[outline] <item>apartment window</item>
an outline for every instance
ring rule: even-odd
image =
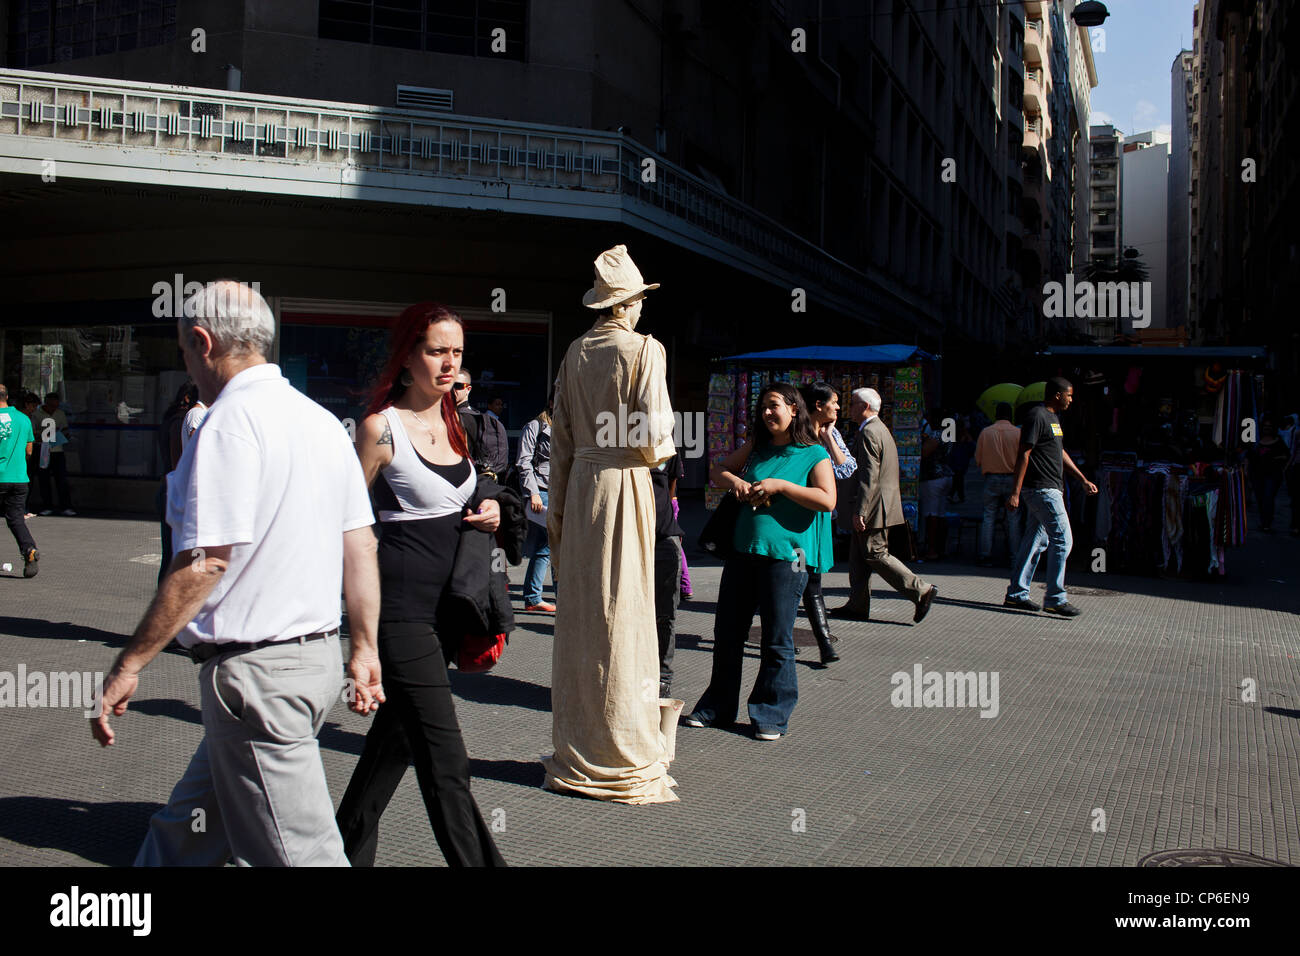
[[[12,67],[29,69],[80,58],[126,51],[171,43],[176,39],[177,0],[17,0],[11,0],[8,28],[8,62]]]
[[[320,0],[319,34],[322,38],[466,56],[495,57],[523,61],[527,0]],[[493,50],[499,31],[504,30],[504,50]]]

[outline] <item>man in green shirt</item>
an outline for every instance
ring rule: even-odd
[[[35,577],[39,554],[24,517],[28,488],[27,463],[32,451],[34,437],[30,420],[26,414],[8,405],[8,390],[0,384],[0,508],[4,514],[6,522],[17,543],[24,561],[24,578]]]

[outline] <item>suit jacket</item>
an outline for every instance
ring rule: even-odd
[[[851,504],[851,513],[864,517],[868,531],[891,527],[904,523],[899,486],[899,467],[895,442],[888,429],[877,415],[859,428],[853,444],[853,454],[858,463]]]

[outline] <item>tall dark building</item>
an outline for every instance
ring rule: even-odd
[[[566,345],[591,319],[578,301],[596,254],[625,241],[651,281],[663,282],[644,323],[668,347],[675,404],[700,409],[709,358],[768,346],[905,342],[970,359],[1023,339],[1023,299],[1008,291],[1008,211],[1017,205],[1007,125],[1023,126],[1019,109],[1005,109],[1011,79],[999,65],[999,23],[1009,5],[833,0],[739,4],[694,0],[411,0],[399,4],[374,0],[0,0],[0,203],[6,205],[0,271],[13,307],[0,321],[0,377],[66,390],[69,408],[90,427],[73,471],[111,491],[160,468],[148,435],[176,381],[173,328],[158,286],[229,276],[260,283],[280,323],[275,357],[302,389],[346,418],[356,413],[388,320],[403,303],[434,296],[461,310],[494,388],[512,396],[512,430],[530,417]],[[121,405],[145,411],[119,422]]]

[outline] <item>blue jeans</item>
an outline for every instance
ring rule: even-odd
[[[524,555],[530,558],[523,588],[524,606],[536,605],[542,603],[542,591],[550,564],[549,557],[549,540],[546,528],[527,518],[527,529],[524,547]],[[548,502],[548,492],[542,489],[539,494],[545,506]],[[528,509],[529,505],[526,499],[523,507]]]
[[[995,528],[999,513],[1004,517],[1008,549],[1013,561],[1018,554],[1022,536],[1025,510],[1023,506],[1012,513],[1005,508],[1006,501],[1014,487],[1014,476],[1009,474],[990,474],[984,476],[983,518],[980,526],[978,551],[981,558],[990,558],[992,554]]]
[[[1046,579],[1047,587],[1045,605],[1050,607],[1066,603],[1067,597],[1064,582],[1066,560],[1072,548],[1072,534],[1065,509],[1063,492],[1055,489],[1022,489],[1020,497],[1022,509],[1026,511],[1026,527],[1012,570],[1011,583],[1006,594],[1009,599],[1029,600],[1031,584],[1041,553],[1047,551]]]
[[[761,650],[758,676],[748,700],[748,714],[756,733],[785,733],[798,696],[793,627],[808,576],[807,571],[796,571],[792,562],[741,553],[728,559],[723,570],[717,601],[714,634],[715,641],[711,681],[692,713],[708,726],[730,726],[737,716],[745,642],[757,610],[761,623]]]

